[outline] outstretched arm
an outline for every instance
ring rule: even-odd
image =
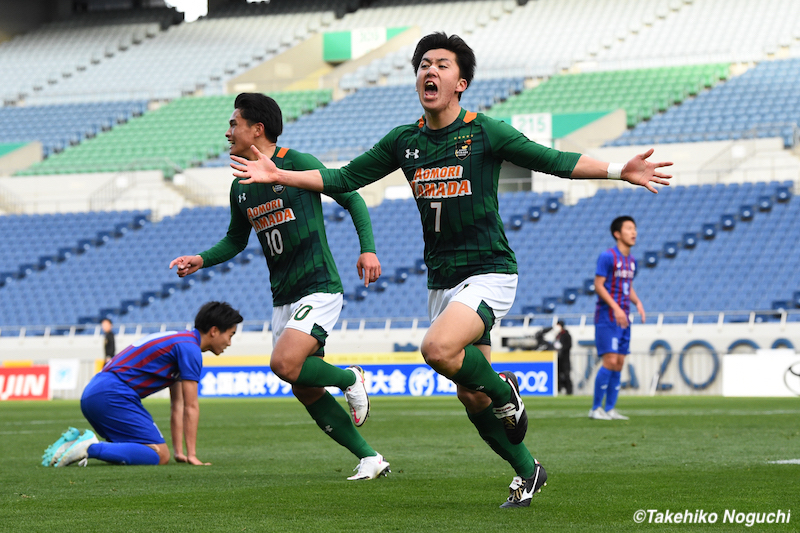
[[[249,160],[232,154],[231,158],[236,162],[229,165],[236,171],[232,174],[238,178],[242,178],[239,183],[246,184],[254,183],[277,184],[319,192],[323,192],[323,182],[319,170],[290,171],[277,168],[275,164],[270,158],[259,151],[255,146],[251,146],[251,150],[257,156],[257,160]]]
[[[575,178],[597,178],[620,179],[629,183],[645,187],[652,192],[657,194],[657,189],[652,185],[656,183],[662,185],[669,185],[668,180],[673,176],[657,171],[661,167],[671,166],[673,162],[661,162],[655,163],[647,160],[655,151],[651,149],[646,152],[635,156],[618,169],[616,164],[603,162],[584,155],[580,157],[570,177]]]

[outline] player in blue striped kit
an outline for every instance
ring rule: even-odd
[[[198,465],[206,464],[196,457],[196,441],[199,416],[198,385],[202,368],[202,351],[210,351],[219,356],[229,345],[242,316],[227,303],[209,302],[201,307],[195,319],[195,329],[179,332],[161,332],[144,337],[115,356],[87,385],[81,397],[81,410],[95,431],[87,430],[81,436],[77,428],[70,428],[46,450],[42,460],[44,466],[62,467],[77,462],[84,466],[88,458],[124,465],[162,465],[168,463],[170,456],[169,448],[149,412],[143,407],[141,399],[165,388],[170,387],[171,409],[171,432],[176,461]],[[107,440],[100,443],[97,435]],[[182,451],[185,438],[186,454]]]
[[[600,420],[627,420],[627,417],[618,413],[615,407],[620,386],[621,372],[624,365],[625,357],[629,352],[630,332],[630,304],[634,303],[644,323],[646,317],[644,308],[632,285],[636,272],[637,262],[631,254],[631,248],[636,244],[637,230],[634,219],[628,215],[615,218],[611,225],[611,233],[617,244],[599,255],[595,276],[595,289],[598,297],[595,314],[595,339],[598,356],[602,357],[602,365],[598,372],[595,380],[594,401],[588,417]],[[602,407],[605,396],[605,408]]]

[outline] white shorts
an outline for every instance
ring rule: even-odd
[[[287,328],[296,329],[314,337],[324,346],[328,334],[336,324],[343,305],[343,296],[340,292],[336,294],[322,293],[315,293],[304,297],[293,303],[273,308],[272,321],[273,349],[281,334]]]
[[[453,288],[432,290],[428,290],[428,314],[432,323],[451,302],[459,302],[469,307],[479,314],[485,325],[484,335],[478,344],[489,344],[489,334],[493,326],[508,313],[514,302],[518,280],[518,276],[514,274],[479,274],[466,279]]]

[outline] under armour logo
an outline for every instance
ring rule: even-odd
[[[419,159],[419,149],[414,149],[413,151],[410,149],[406,149],[405,152],[405,158],[408,159],[412,157],[415,159]]]
[[[240,203],[245,201],[246,199],[246,193],[242,193],[238,195],[238,202]]]

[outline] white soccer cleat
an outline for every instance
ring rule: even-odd
[[[611,420],[629,420],[629,417],[625,416],[621,414],[614,408],[606,412],[606,414],[609,418]]]
[[[597,407],[599,408],[589,411],[589,418],[596,420],[611,420],[610,416],[604,411],[602,407]]]
[[[80,436],[80,431],[73,427],[69,427],[56,442],[49,446],[45,451],[42,457],[42,466],[53,466],[57,457],[64,453]]]
[[[95,434],[90,430],[85,430],[84,434],[74,441],[70,447],[60,455],[54,457],[55,467],[65,467],[78,461],[81,466],[86,466],[86,459],[88,459],[88,449],[91,445],[99,442]]]
[[[344,396],[350,408],[350,412],[355,426],[359,427],[363,425],[369,415],[370,405],[367,391],[365,383],[363,370],[358,366],[351,366],[346,369],[354,373],[356,380],[354,384],[344,390]]]
[[[354,470],[358,472],[346,479],[350,480],[371,480],[382,476],[386,476],[391,472],[389,468],[390,464],[386,462],[381,454],[377,454],[376,456],[365,457],[360,460],[360,462]]]

